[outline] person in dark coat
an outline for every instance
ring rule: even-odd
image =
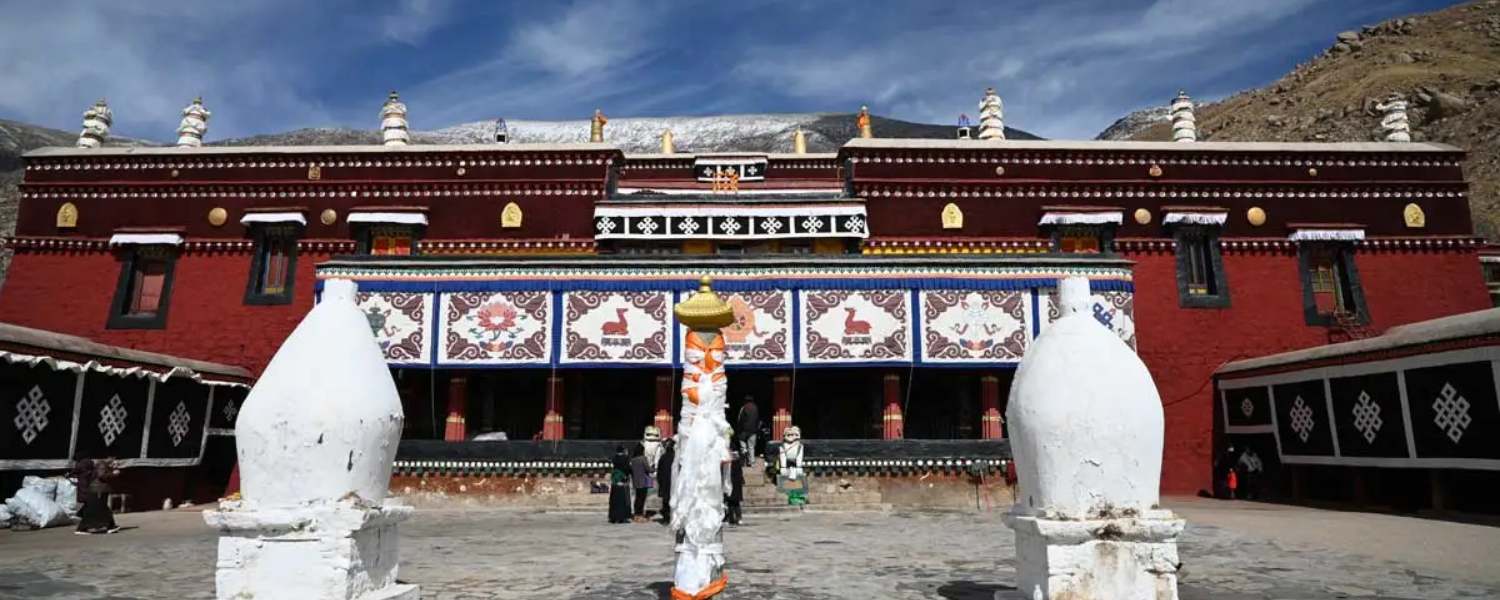
[[[644,455],[644,446],[638,442],[633,449],[630,462],[632,487],[634,488],[634,498],[633,519],[638,522],[646,520],[645,513],[645,506],[651,486],[650,473],[650,467]]]
[[[115,533],[119,530],[108,504],[108,495],[112,490],[108,482],[120,473],[111,459],[81,459],[75,464],[70,475],[76,483],[78,496],[82,504],[78,514],[80,521],[75,532],[82,534],[98,534]]]
[[[752,396],[746,396],[745,401],[741,407],[736,420],[734,429],[738,439],[742,457],[746,464],[753,464],[755,447],[757,434],[760,429],[760,417],[757,405]]]
[[[743,468],[744,464],[738,452],[731,452],[730,471],[731,492],[725,497],[726,507],[725,520],[732,525],[738,525],[742,517],[743,490],[745,481]]]
[[[657,473],[656,482],[658,495],[661,500],[661,507],[660,514],[664,523],[670,523],[671,515],[671,508],[670,504],[675,458],[675,440],[670,438],[662,442],[662,451],[657,466]]]
[[[618,446],[612,459],[612,468],[610,480],[609,511],[609,522],[613,524],[629,522],[631,517],[630,482],[630,469],[629,458],[623,446]]]

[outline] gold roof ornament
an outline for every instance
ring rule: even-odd
[[[692,330],[714,332],[733,323],[734,316],[732,307],[718,296],[711,288],[712,281],[710,277],[705,276],[700,279],[699,290],[686,300],[674,306],[674,313],[679,321]]]
[[[860,138],[870,139],[874,137],[870,113],[867,106],[862,105],[857,117],[858,134]]]
[[[591,120],[590,138],[590,142],[599,143],[604,142],[604,130],[607,120],[601,109],[596,109]]]
[[[660,137],[660,144],[661,148],[660,152],[663,154],[675,154],[675,145],[672,131],[669,129],[664,129]]]
[[[794,154],[807,154],[807,142],[805,134],[799,125],[794,132],[792,142]]]

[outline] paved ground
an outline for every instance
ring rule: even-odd
[[[1500,551],[1500,529],[1416,519],[1237,503],[1181,501],[1173,505],[1192,520],[1180,546],[1185,565],[1181,596],[1186,600],[1301,599],[1355,597],[1418,599],[1500,598],[1500,576],[1492,566]],[[1012,535],[994,514],[810,513],[750,515],[748,525],[729,531],[731,599],[935,598],[953,600],[989,600],[998,591],[1009,597],[1014,580]],[[671,538],[659,524],[606,525],[602,515],[528,513],[496,510],[464,512],[426,510],[402,528],[402,579],[422,585],[425,599],[491,598],[658,599],[667,589],[671,566]],[[104,537],[73,536],[66,528],[22,533],[0,532],[0,598],[211,598],[215,540],[195,511],[122,514],[120,524],[135,528]]]

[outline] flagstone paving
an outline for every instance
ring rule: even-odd
[[[774,513],[747,516],[748,523],[726,533],[730,559],[730,599],[929,598],[967,600],[1015,596],[1013,539],[996,514],[879,513]],[[495,511],[424,510],[402,528],[402,580],[420,584],[427,599],[658,599],[668,590],[672,561],[672,539],[658,524],[607,525],[603,515]],[[1497,575],[1383,560],[1380,548],[1357,554],[1358,540],[1338,539],[1324,545],[1268,539],[1249,526],[1217,526],[1209,523],[1233,522],[1189,506],[1185,512],[1205,515],[1190,525],[1180,544],[1185,566],[1180,595],[1186,600],[1310,599],[1351,597],[1405,599],[1500,598]],[[121,515],[119,521],[130,529],[111,536],[74,536],[66,529],[25,532],[0,531],[0,598],[56,599],[71,598],[212,598],[215,538],[196,512],[182,510]],[[1413,529],[1430,522],[1439,533],[1454,524],[1414,520]],[[1473,534],[1500,537],[1500,529],[1483,528]]]

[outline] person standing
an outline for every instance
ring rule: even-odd
[[[634,449],[630,460],[631,480],[634,491],[634,504],[632,519],[637,522],[642,522],[646,521],[645,512],[645,505],[651,486],[650,468],[644,453],[644,444],[637,443]]]
[[[726,521],[732,525],[737,525],[741,523],[744,480],[743,462],[739,453],[732,451],[729,468],[730,472],[731,491],[726,497]]]
[[[757,405],[752,396],[747,395],[738,413],[735,429],[737,434],[742,457],[746,465],[753,464],[756,436],[760,428],[760,417]]]
[[[630,470],[629,458],[623,446],[618,446],[612,459],[612,464],[608,519],[611,524],[625,523],[630,521]]]
[[[112,490],[108,482],[120,474],[111,459],[81,459],[75,464],[71,476],[75,480],[82,504],[79,514],[80,521],[75,532],[79,534],[105,534],[119,531],[108,504],[108,495]]]
[[[659,496],[661,500],[661,508],[660,512],[663,523],[670,523],[671,517],[671,493],[675,462],[675,439],[669,438],[662,443],[662,450],[657,465],[656,483]]]

